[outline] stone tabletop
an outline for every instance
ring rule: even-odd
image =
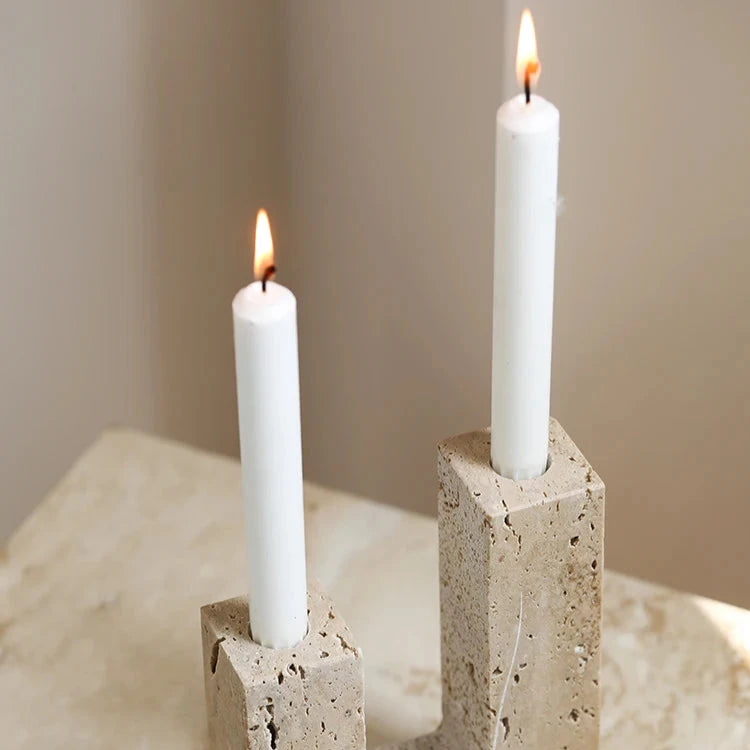
[[[184,750],[206,747],[198,607],[245,592],[240,472],[237,462],[129,431],[109,431],[94,444],[12,538],[0,560],[0,746],[15,750],[81,748]],[[602,750],[748,750],[750,746],[750,613],[717,602],[678,593],[607,571],[605,575]],[[439,722],[439,639],[436,524],[433,520],[308,484],[305,493],[309,571],[333,597],[365,652],[368,746],[410,737],[430,731]]]

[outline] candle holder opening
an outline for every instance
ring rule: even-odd
[[[307,640],[310,633],[310,623],[309,619],[311,610],[308,607],[307,612],[307,620],[305,633],[301,640],[293,646],[289,647],[290,648],[298,647]],[[252,624],[248,617],[248,622],[246,630],[246,634],[250,640],[260,648],[268,648],[253,637],[252,628]],[[292,657],[297,657],[294,653]]]
[[[490,457],[489,464],[493,471],[505,479],[509,479],[511,481],[524,481],[530,479],[537,479],[545,476],[551,467],[553,462],[551,454],[548,453],[546,464],[544,470],[539,474],[533,477],[524,477],[517,479],[505,476],[502,471],[494,467],[491,456]]]

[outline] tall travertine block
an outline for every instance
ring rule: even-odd
[[[246,598],[236,598],[202,607],[201,612],[205,685],[210,749],[218,750],[365,750],[365,732],[363,711],[364,691],[361,653],[345,623],[337,614],[331,600],[311,588],[309,595],[309,628],[306,638],[294,648],[270,649],[257,644],[249,638],[248,603]]]
[[[473,432],[447,440],[439,446],[439,518],[443,707],[443,721],[436,733],[396,747],[402,750],[592,750],[598,748],[600,704],[601,577],[603,564],[604,484],[559,424],[551,420],[548,472],[539,478],[517,481],[501,478],[490,466],[490,431]]]

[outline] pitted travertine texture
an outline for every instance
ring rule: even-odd
[[[202,607],[201,614],[205,686],[210,748],[216,750],[364,750],[365,742],[363,679],[361,652],[354,642],[348,627],[336,613],[330,600],[312,588],[309,593],[309,629],[306,638],[294,648],[267,649],[252,641],[248,635],[248,605],[245,597],[231,599]]]
[[[557,422],[552,420],[550,436],[550,467],[542,477],[517,482],[500,477],[490,466],[490,431],[473,432],[448,440],[438,447],[442,686],[443,721],[436,733],[397,747],[401,750],[521,750],[596,750],[599,739],[601,595],[603,552],[604,484]]]
[[[208,750],[202,656],[196,644],[200,604],[232,597],[246,585],[240,463],[133,431],[117,429],[104,433],[17,531],[0,554],[0,747],[15,750],[59,750],[101,748],[108,750]],[[307,483],[305,491],[307,563],[348,621],[365,653],[367,746],[376,748],[426,734],[439,725],[441,692],[437,525],[432,519]],[[748,750],[750,746],[750,611],[669,589],[604,570],[601,750]],[[675,500],[653,495],[653,503]]]

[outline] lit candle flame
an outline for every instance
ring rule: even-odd
[[[257,215],[255,233],[254,268],[254,274],[256,279],[260,280],[267,279],[274,265],[274,254],[273,243],[268,215],[265,209],[260,209]]]
[[[519,85],[527,91],[527,100],[531,87],[535,85],[541,72],[541,66],[537,51],[536,37],[533,19],[530,10],[526,9],[522,12],[518,41],[516,63],[516,72]]]

